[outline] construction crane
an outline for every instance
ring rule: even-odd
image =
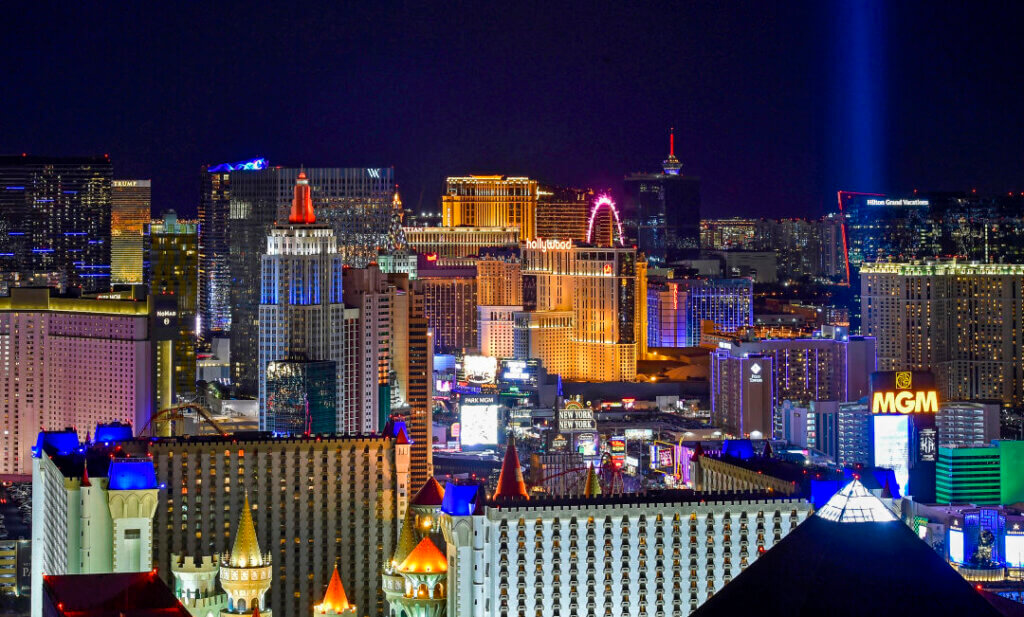
[[[197,401],[190,401],[181,403],[155,412],[138,433],[144,436],[150,431],[149,436],[172,436],[175,432],[171,423],[176,420],[183,420],[190,416],[185,412],[194,411],[196,416],[211,426],[218,435],[228,435],[223,427],[214,420],[213,415],[209,408]]]

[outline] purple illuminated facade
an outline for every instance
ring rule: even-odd
[[[855,401],[868,394],[869,377],[876,367],[875,338],[848,335],[845,328],[825,327],[812,338],[741,341],[720,344],[710,357],[712,415],[724,427],[739,434],[761,429],[762,417],[773,418],[775,409],[785,401],[801,404],[826,401],[842,402]],[[764,436],[782,431],[779,419],[775,417]]]

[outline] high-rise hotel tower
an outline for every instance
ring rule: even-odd
[[[260,416],[261,429],[287,433],[333,432],[337,430],[343,399],[343,352],[344,306],[342,294],[342,256],[338,253],[335,235],[330,225],[316,225],[309,182],[304,171],[300,172],[295,185],[292,206],[287,225],[276,225],[268,236],[266,253],[262,258],[261,297],[259,308],[259,353],[258,357]]]

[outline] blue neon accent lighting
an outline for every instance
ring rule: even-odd
[[[79,445],[79,441],[77,433],[72,430],[65,430],[63,431],[43,431],[39,433],[36,446],[33,449],[33,456],[38,458],[44,450],[50,450],[54,453],[60,455],[66,455],[72,453]]]
[[[44,198],[42,199],[36,199],[35,202],[38,203],[51,203],[55,200],[51,199]]]
[[[78,194],[78,191],[74,190],[65,190],[61,192],[64,194]]]
[[[65,232],[64,235],[67,236],[82,236],[87,235],[87,232]]]
[[[26,232],[9,232],[8,235],[11,236],[22,236],[26,235]]]
[[[16,254],[12,253],[0,253],[0,256],[13,256]]]
[[[152,461],[115,460],[110,463],[108,474],[110,490],[125,490],[156,489],[157,485],[155,471]]]
[[[33,254],[34,253],[53,253],[55,249],[32,249]]]
[[[131,425],[116,423],[111,424],[101,424],[97,425],[93,438],[95,442],[115,442],[131,440],[133,436]]]
[[[237,171],[260,170],[267,168],[269,162],[264,158],[258,158],[247,161],[243,161],[235,163],[224,163],[208,168],[207,172],[224,172]]]
[[[476,485],[457,485],[450,482],[446,484],[441,510],[445,513],[454,516],[468,516],[472,514],[479,487]]]
[[[722,448],[722,454],[727,455],[744,460],[750,459],[754,456],[754,452],[752,442],[748,439],[731,439],[724,442]]]
[[[25,186],[6,186],[5,189],[8,190],[25,190]]]
[[[407,437],[409,437],[409,430],[405,421],[398,420],[393,422],[393,428],[392,432],[391,437],[397,437],[401,430],[405,430]]]
[[[823,480],[811,479],[811,500],[816,510],[825,505],[845,484],[841,484],[838,480]]]

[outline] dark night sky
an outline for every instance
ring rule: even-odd
[[[4,87],[0,102],[0,153],[71,154],[111,153],[118,177],[153,177],[155,209],[195,213],[199,165],[263,156],[280,165],[394,166],[407,208],[435,208],[444,175],[470,173],[525,174],[554,183],[619,188],[625,172],[656,169],[666,154],[668,126],[677,126],[677,152],[686,172],[703,177],[704,215],[800,216],[821,214],[832,206],[836,189],[905,192],[917,188],[999,192],[1024,190],[1024,53],[1018,15],[969,7],[866,0],[859,2],[739,2],[570,4],[426,4],[330,3],[330,9],[299,3],[19,3],[7,7],[0,31]]]

